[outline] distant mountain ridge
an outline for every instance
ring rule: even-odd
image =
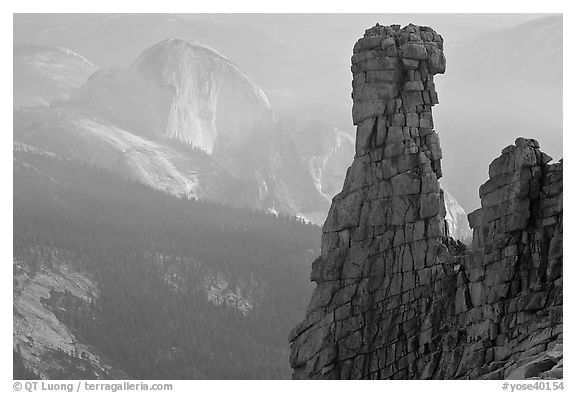
[[[451,53],[451,63],[458,79],[472,74],[476,76],[468,82],[473,85],[496,81],[500,81],[509,84],[523,84],[528,77],[532,83],[544,85],[562,85],[562,48],[563,40],[562,31],[563,19],[560,15],[537,19],[506,29],[464,39],[450,44],[447,48]]]
[[[247,78],[230,60],[210,48],[179,39],[166,39],[146,49],[128,69],[113,68],[96,71],[68,100],[55,102],[46,110],[21,110],[15,114],[15,138],[29,144],[105,167],[175,195],[212,200],[236,206],[248,206],[279,214],[294,215],[317,224],[323,224],[332,198],[341,186],[354,152],[354,140],[350,135],[321,120],[307,117],[277,116],[261,89]]]
[[[91,74],[96,71],[97,67],[83,56],[68,49],[60,47],[57,48],[32,44],[14,43],[13,50],[13,60],[14,106],[46,106],[56,99],[61,100],[68,99],[74,90],[83,85]]]
[[[237,206],[249,206],[279,214],[295,215],[316,223],[323,221],[334,191],[342,180],[353,151],[353,140],[343,132],[319,120],[302,118],[276,119],[265,94],[224,56],[208,48],[178,39],[167,39],[149,48],[127,69],[106,69],[96,72],[67,102],[57,102],[46,110],[21,110],[16,113],[15,138],[29,144],[109,168],[156,188],[176,195],[213,200]]]

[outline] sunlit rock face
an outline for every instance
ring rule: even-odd
[[[443,194],[438,179],[442,176],[440,139],[434,128],[431,107],[438,103],[433,76],[446,70],[442,37],[427,26],[381,26],[376,24],[356,43],[352,59],[353,85],[353,119],[357,126],[356,155],[347,175],[341,192],[335,196],[323,228],[321,255],[312,263],[311,280],[317,284],[302,322],[292,329],[290,362],[296,379],[448,379],[559,378],[563,371],[562,285],[562,163],[550,164],[551,158],[540,151],[538,141],[520,137],[489,166],[489,180],[480,187],[481,208],[467,216],[474,236],[470,250],[450,236]]]
[[[446,212],[446,215],[445,219],[448,227],[448,234],[455,239],[467,244],[471,242],[472,238],[472,231],[468,223],[466,211],[462,208],[456,199],[444,189],[444,196]]]
[[[55,100],[67,100],[73,92],[84,84],[90,75],[96,71],[97,67],[84,57],[66,48],[58,48],[19,43],[15,43],[13,54],[14,83],[13,90],[13,103],[15,107],[22,106],[46,106]]]
[[[177,141],[150,139],[130,132],[104,119],[95,118],[66,109],[22,109],[14,112],[14,139],[19,141],[62,156],[107,169],[120,174],[131,180],[135,180],[156,189],[185,198],[196,198],[209,200],[235,206],[252,206],[256,196],[252,186],[247,182],[234,177],[208,154]]]
[[[84,309],[99,296],[99,291],[94,283],[89,279],[87,274],[74,271],[71,266],[73,262],[63,258],[63,253],[54,249],[50,267],[44,266],[37,271],[33,271],[22,262],[15,259],[13,263],[14,276],[13,299],[14,314],[13,319],[13,349],[18,352],[26,366],[44,379],[62,378],[62,369],[67,369],[72,376],[88,375],[95,379],[126,378],[125,374],[119,370],[114,370],[94,347],[87,344],[83,338],[75,336],[75,329],[65,322],[63,314],[71,310],[62,305],[74,304],[79,309]],[[46,263],[39,255],[36,260]],[[38,250],[30,249],[31,254]],[[20,162],[14,164],[19,167]]]
[[[246,144],[252,137],[259,124],[272,121],[273,115],[269,102],[261,90],[254,84],[232,63],[225,57],[210,49],[177,39],[168,39],[148,48],[127,70],[109,69],[96,74],[75,98],[77,106],[87,111],[102,115],[135,133],[151,137],[173,138],[190,144],[211,154],[216,150]]]
[[[147,80],[153,81],[159,86],[167,86],[173,94],[169,109],[165,132],[165,136],[182,140],[206,151],[212,153],[218,144],[219,148],[241,144],[252,136],[255,125],[272,120],[272,114],[269,102],[261,90],[254,84],[232,63],[225,57],[210,49],[193,45],[180,39],[169,39],[147,49],[131,67],[130,71],[136,72]]]

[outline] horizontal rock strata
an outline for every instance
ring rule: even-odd
[[[490,165],[490,178],[480,189],[482,208],[468,215],[475,237],[470,251],[447,234],[443,196],[438,180],[442,175],[440,161],[442,153],[438,136],[434,130],[431,107],[439,102],[434,88],[433,75],[446,71],[442,37],[428,27],[375,25],[356,43],[352,60],[353,86],[353,120],[357,126],[356,155],[346,177],[342,192],[335,197],[323,229],[321,256],[313,262],[311,277],[317,284],[303,321],[291,333],[291,364],[296,379],[426,379],[530,377],[545,375],[557,377],[561,368],[562,314],[562,164],[549,164],[550,158],[540,151],[536,141],[520,138]]]

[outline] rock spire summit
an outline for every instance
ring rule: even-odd
[[[446,69],[442,37],[430,28],[422,26],[377,25],[367,31],[354,47],[352,59],[353,87],[353,120],[357,127],[355,158],[347,173],[342,191],[334,197],[323,231],[321,254],[312,264],[311,280],[317,283],[304,319],[291,333],[291,363],[295,378],[324,379],[506,378],[513,374],[522,377],[562,373],[562,163],[548,165],[550,158],[540,151],[536,141],[521,137],[490,165],[490,179],[480,189],[482,208],[468,216],[475,235],[471,251],[448,236],[443,196],[438,180],[442,176],[440,140],[434,129],[432,106],[438,103],[433,78]],[[531,355],[553,353],[554,360],[543,363]],[[519,359],[528,359],[521,369]]]

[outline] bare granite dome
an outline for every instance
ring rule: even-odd
[[[168,39],[157,44],[143,52],[130,68],[130,71],[140,74],[144,79],[155,82],[160,86],[169,88],[173,94],[168,110],[168,115],[164,132],[165,137],[180,139],[212,154],[217,144],[230,145],[240,144],[251,137],[256,125],[272,119],[272,110],[268,101],[261,89],[253,83],[228,59],[211,49],[178,39]]]
[[[139,135],[175,139],[188,143],[211,154],[219,148],[241,146],[252,138],[257,130],[267,130],[258,126],[274,119],[270,104],[261,89],[252,82],[229,60],[212,49],[178,39],[167,39],[149,48],[126,70],[120,69],[105,70],[95,74],[74,98],[75,104],[90,112],[103,116]]]

